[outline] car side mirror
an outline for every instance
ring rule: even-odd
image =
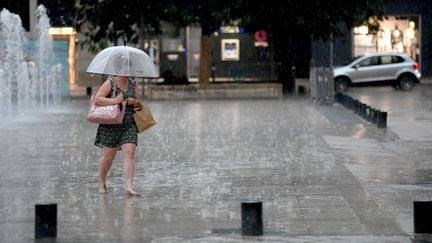
[[[357,65],[352,66],[352,68],[357,69],[359,68],[359,64],[355,64]]]

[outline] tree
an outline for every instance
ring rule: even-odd
[[[207,84],[209,79],[211,59],[212,59],[211,41],[210,36],[221,25],[230,23],[234,20],[239,18],[240,14],[239,10],[241,5],[241,0],[236,0],[232,1],[224,0],[219,1],[209,0],[205,1],[193,0],[189,1],[185,0],[172,1],[168,0],[143,2],[138,0],[130,0],[126,2],[113,0],[109,1],[89,0],[80,0],[76,5],[76,26],[78,31],[85,36],[81,42],[81,46],[88,46],[90,51],[96,52],[106,47],[111,43],[118,44],[117,42],[120,38],[129,43],[135,43],[143,39],[144,34],[157,34],[161,33],[161,23],[165,21],[173,25],[178,29],[193,24],[199,25],[202,29],[199,81],[200,84]]]
[[[336,0],[331,0],[323,1],[315,0],[267,1],[264,8],[262,1],[254,0],[243,1],[243,7],[244,11],[241,24],[245,26],[248,31],[252,32],[255,30],[263,29],[269,32],[269,39],[274,52],[274,57],[275,61],[281,64],[278,69],[279,79],[284,85],[284,90],[292,90],[293,78],[291,69],[296,60],[296,53],[299,53],[300,46],[309,45],[311,38],[327,40],[342,34],[341,22],[349,29],[355,25],[366,22],[373,30],[377,29],[376,18],[369,18],[376,16],[381,16],[384,0],[353,0],[348,3],[344,1]]]
[[[126,1],[110,0],[103,1],[95,0],[80,0],[75,4],[76,13],[75,24],[78,31],[84,35],[84,39],[80,41],[80,46],[87,46],[91,52],[95,52],[107,47],[111,43],[118,45],[118,40],[122,40],[128,43],[137,43],[143,40],[145,35],[152,34],[157,34],[161,33],[161,22],[163,19],[166,6],[166,1],[162,0],[158,1],[150,1],[130,0]]]
[[[271,0],[264,2],[256,0],[176,0],[147,1],[131,0],[125,2],[114,0],[80,0],[76,5],[77,12],[76,25],[78,29],[85,37],[80,45],[88,45],[93,52],[108,46],[109,42],[116,44],[119,39],[132,43],[142,40],[144,35],[161,33],[161,24],[163,20],[179,28],[195,24],[202,28],[199,80],[200,84],[207,84],[209,79],[210,65],[212,59],[211,40],[210,36],[219,26],[231,24],[240,20],[240,24],[245,27],[247,31],[253,33],[257,30],[264,29],[269,33],[269,38],[275,61],[281,64],[278,68],[279,79],[284,85],[284,90],[291,90],[293,82],[291,68],[297,60],[296,56],[308,55],[311,37],[326,40],[341,33],[340,23],[344,23],[348,28],[366,21],[372,31],[377,29],[376,18],[369,18],[373,16],[381,16],[384,0],[353,0],[348,3],[338,0],[329,0],[325,1],[315,0]],[[307,52],[299,52],[303,49]]]

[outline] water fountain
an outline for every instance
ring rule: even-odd
[[[50,27],[49,20],[44,5],[39,5],[36,12],[38,19],[36,30],[37,36],[31,40],[27,39],[20,17],[6,9],[1,10],[0,15],[0,47],[2,51],[0,54],[0,83],[2,87],[0,90],[0,112],[10,117],[23,114],[26,111],[32,110],[36,107],[42,108],[58,104],[61,96],[61,84],[64,80],[62,74],[62,65],[54,63],[53,41],[51,36],[48,32]],[[36,48],[33,50],[29,47],[31,42],[36,42]]]

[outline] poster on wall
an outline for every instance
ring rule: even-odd
[[[239,39],[222,39],[221,42],[221,60],[224,61],[239,61],[240,59],[240,49],[239,45],[240,45]]]
[[[390,52],[405,53],[415,61],[419,61],[420,47],[420,41],[419,20],[418,16],[386,16],[382,21],[378,21],[380,26],[376,34],[371,34],[366,26],[359,26],[354,28],[354,56],[357,56],[370,53],[385,52]]]

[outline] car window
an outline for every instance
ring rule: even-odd
[[[393,57],[396,57],[394,56],[381,56],[381,64],[389,64],[394,63],[393,61]]]
[[[392,63],[400,63],[406,61],[400,56],[392,56]]]
[[[379,57],[377,56],[373,56],[375,57],[371,57],[367,58],[364,60],[358,63],[359,66],[362,67],[377,65],[379,65],[380,61],[379,63]]]
[[[340,65],[344,66],[348,65],[360,58],[363,56],[356,56],[351,58],[350,59],[350,60],[343,63]]]

